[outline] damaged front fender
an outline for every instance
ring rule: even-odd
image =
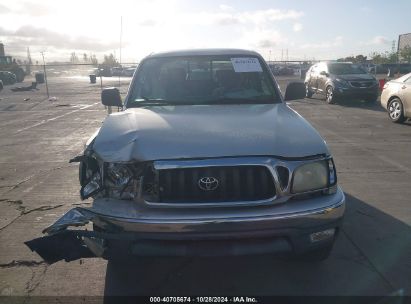
[[[70,226],[76,227],[80,226],[84,226],[89,223],[92,218],[94,217],[94,213],[91,212],[84,208],[74,208],[66,213],[53,224],[43,230],[42,232],[51,235],[55,234],[64,230]]]
[[[65,231],[65,232],[53,235],[42,237],[25,242],[25,243],[31,250],[36,252],[47,264],[52,264],[61,260],[68,262],[82,258],[94,257],[96,256],[84,243],[81,237],[77,235],[75,231]]]
[[[52,264],[63,259],[67,262],[82,258],[95,257],[96,253],[89,249],[89,247],[94,238],[94,242],[101,243],[101,239],[99,240],[95,238],[98,235],[93,231],[69,230],[66,229],[70,226],[76,227],[80,226],[84,226],[90,222],[94,216],[94,214],[86,209],[82,208],[74,208],[67,212],[52,225],[43,230],[43,232],[49,235],[25,242],[26,245],[33,251],[40,255],[48,264]],[[85,242],[85,238],[90,240]],[[101,253],[101,250],[96,251]]]
[[[43,230],[44,233],[49,235],[24,242],[28,247],[42,257],[47,264],[52,264],[61,260],[68,262],[82,258],[97,257],[101,257],[105,258],[106,250],[106,240],[134,241],[138,235],[125,233],[112,233],[95,231],[81,230],[71,230],[66,228],[84,226],[91,222],[98,222],[101,227],[109,228],[110,224],[105,222],[100,215],[85,208],[78,207],[70,210],[66,213],[53,224]]]

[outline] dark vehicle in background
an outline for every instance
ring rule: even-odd
[[[378,83],[374,76],[369,74],[357,65],[351,63],[331,62],[320,62],[315,64],[307,71],[305,79],[306,93],[306,97],[311,98],[314,93],[323,95],[328,103],[333,103],[340,97],[345,97],[362,99],[368,102],[372,102],[377,100],[379,91]]]
[[[123,74],[123,68],[121,67],[113,67],[111,70],[112,77],[113,76],[122,76]]]
[[[135,67],[129,67],[131,68],[127,68],[123,69],[123,73],[122,75],[126,77],[131,77],[133,76],[136,69]]]
[[[99,68],[95,69],[94,74],[98,77],[111,77],[113,76],[111,67],[106,66],[100,66]]]
[[[269,66],[272,73],[276,76],[289,76],[294,75],[294,69],[290,67],[286,66],[283,66],[271,64],[270,66]]]
[[[3,90],[3,86],[4,88],[2,80],[0,80],[0,91]]]
[[[24,81],[25,75],[26,74],[24,70],[17,63],[15,58],[14,60],[12,56],[7,56],[5,55],[4,46],[1,42],[0,45],[0,71],[6,71],[10,72],[14,74],[17,82],[21,82]]]
[[[0,71],[0,79],[3,83],[5,85],[15,84],[17,82],[17,78],[16,75],[10,72],[6,71]]]

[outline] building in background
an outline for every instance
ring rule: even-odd
[[[405,34],[400,34],[398,40],[398,51],[397,49],[398,54],[401,54],[401,52],[405,47],[411,48],[411,33],[407,33]]]

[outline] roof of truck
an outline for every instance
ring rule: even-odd
[[[258,52],[248,50],[240,49],[218,48],[211,48],[209,49],[194,49],[178,50],[170,51],[155,53],[150,54],[148,57],[158,57],[191,56],[196,56],[219,55],[246,55],[259,56]]]

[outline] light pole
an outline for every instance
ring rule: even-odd
[[[42,56],[43,60],[43,66],[45,81],[46,86],[47,98],[51,97],[49,95],[48,84],[46,71],[45,60],[44,56],[44,52],[40,52]]]

